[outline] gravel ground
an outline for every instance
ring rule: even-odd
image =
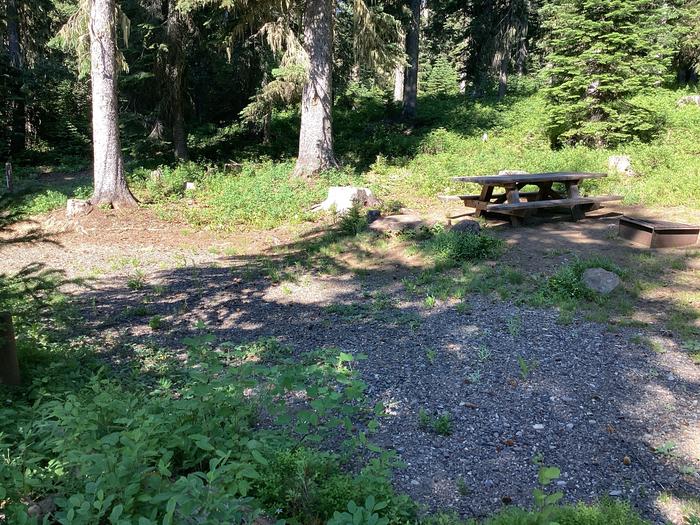
[[[125,320],[112,327],[115,340],[168,348],[192,331],[195,320],[201,319],[220,341],[245,341],[272,335],[300,351],[331,346],[369,357],[356,365],[367,385],[370,399],[383,401],[388,410],[375,441],[396,451],[406,466],[396,472],[395,485],[431,509],[453,509],[465,516],[484,516],[507,503],[530,506],[540,464],[559,466],[562,474],[556,485],[569,501],[592,501],[606,496],[628,500],[653,522],[681,521],[656,501],[660,494],[700,497],[700,477],[680,474],[682,466],[700,469],[700,368],[673,347],[661,355],[631,341],[637,332],[578,320],[568,325],[558,324],[556,311],[520,307],[484,296],[473,296],[465,313],[448,301],[429,308],[421,301],[412,300],[401,291],[396,266],[365,279],[349,274],[302,278],[298,283],[272,284],[266,279],[249,280],[223,262],[217,266],[207,265],[155,273],[151,282],[164,288],[163,298],[151,303],[152,312],[164,316],[170,331],[152,332],[147,326],[148,318]],[[119,281],[95,294],[99,319],[114,319],[119,312],[142,301],[143,293],[130,291]],[[419,427],[420,408],[432,415],[448,413],[453,431],[446,437]],[[673,452],[663,455],[653,451],[666,442],[676,443]]]
[[[449,301],[430,306],[403,293],[400,277],[415,270],[402,261],[389,257],[371,271],[358,274],[340,270],[336,275],[299,275],[298,282],[275,284],[246,270],[256,257],[221,257],[207,251],[212,239],[201,241],[198,249],[172,242],[156,250],[134,243],[128,232],[118,257],[139,258],[144,288],[131,290],[126,283],[135,268],[114,261],[114,247],[99,241],[61,246],[4,247],[4,272],[33,261],[65,269],[70,276],[93,273],[92,289],[72,292],[84,307],[87,328],[99,336],[116,360],[130,358],[124,349],[139,346],[177,351],[181,339],[192,332],[198,319],[221,341],[245,341],[273,335],[300,352],[328,346],[369,356],[356,365],[367,385],[371,401],[383,400],[388,412],[374,441],[397,451],[406,466],[395,473],[395,486],[431,509],[453,509],[465,516],[484,516],[508,503],[530,506],[540,463],[558,466],[563,474],[557,484],[567,501],[591,501],[604,497],[626,499],[655,523],[682,522],[659,501],[659,494],[700,497],[700,476],[680,473],[684,466],[700,470],[700,369],[672,344],[665,353],[656,353],[636,342],[634,328],[617,329],[577,319],[567,326],[557,323],[557,312],[518,306],[481,295],[471,296],[466,312]],[[449,413],[453,431],[446,437],[420,427],[418,414],[421,408],[431,415]],[[156,313],[166,321],[164,330],[151,331],[147,321]],[[668,441],[676,445],[666,455],[653,451]],[[147,305],[148,315],[133,314],[134,308]]]

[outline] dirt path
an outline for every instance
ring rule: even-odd
[[[138,354],[145,374],[158,373],[168,357],[181,351],[180,341],[201,321],[220,343],[274,336],[300,352],[331,346],[368,357],[357,365],[372,401],[383,401],[387,411],[375,440],[397,453],[407,466],[396,472],[395,485],[432,509],[454,509],[466,516],[482,516],[506,504],[531,505],[539,464],[557,465],[563,473],[556,486],[571,501],[610,497],[628,500],[653,521],[682,523],[681,513],[668,502],[700,495],[700,368],[670,342],[661,354],[638,342],[639,329],[598,324],[577,318],[569,325],[560,324],[556,311],[520,306],[485,295],[472,295],[461,309],[451,300],[430,305],[406,293],[400,279],[415,272],[421,261],[391,247],[366,255],[335,253],[334,265],[325,274],[297,269],[292,277],[279,282],[265,267],[265,260],[294,236],[288,232],[227,236],[206,232],[191,232],[158,221],[143,211],[143,215],[94,217],[70,228],[55,215],[42,220],[54,243],[2,245],[0,271],[9,272],[33,262],[64,270],[69,277],[91,277],[93,288],[75,287],[72,292],[84,313],[86,326],[117,362]],[[511,245],[503,261],[527,271],[548,271],[580,254],[601,253],[622,263],[641,251],[610,236],[610,222],[601,220],[494,231]],[[442,436],[421,424],[421,409],[431,418],[446,414],[452,428]],[[664,270],[662,277],[670,282],[691,276],[690,286],[697,288],[695,258],[687,268]],[[678,298],[672,290],[649,300],[648,313],[654,316]],[[148,325],[154,315],[162,319],[163,327],[155,331]],[[351,264],[349,259],[364,260],[364,272]]]

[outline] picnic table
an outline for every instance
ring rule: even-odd
[[[483,186],[479,195],[460,195],[440,196],[441,200],[461,200],[465,206],[475,208],[475,217],[493,213],[509,216],[512,226],[518,226],[523,218],[545,208],[567,208],[575,221],[584,217],[586,212],[599,207],[603,202],[623,200],[620,196],[611,195],[591,197],[579,195],[579,186],[582,180],[607,177],[605,173],[587,173],[553,172],[551,173],[512,173],[488,176],[452,177],[454,181],[476,183]],[[532,191],[521,191],[528,186],[534,186],[538,189]],[[503,192],[494,192],[498,188],[503,188]],[[555,184],[564,188],[554,188]]]

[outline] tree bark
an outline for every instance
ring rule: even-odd
[[[133,206],[137,204],[127,185],[124,172],[118,124],[117,76],[115,12],[115,0],[90,0],[90,16],[89,25],[91,64],[93,146],[93,163],[94,191],[89,203],[93,205],[108,205],[116,208]]]
[[[403,118],[407,120],[412,120],[416,117],[417,105],[418,77],[419,43],[420,29],[421,0],[410,0],[411,17],[406,38],[406,52],[408,56],[408,66],[405,73],[404,82],[403,102],[404,102],[402,114]]]
[[[185,57],[183,43],[185,21],[182,13],[178,11],[174,0],[163,0],[166,24],[166,34],[167,56],[165,68],[165,72],[168,108],[167,109],[172,136],[172,142],[174,155],[177,160],[188,160],[187,139],[185,124],[184,91],[185,87]]]
[[[499,65],[498,97],[499,100],[501,100],[505,97],[507,89],[508,69],[509,60],[509,56],[504,52],[500,58]]]
[[[23,80],[22,75],[23,64],[19,31],[18,0],[7,0],[6,13],[6,27],[10,68],[12,91],[10,101],[11,122],[10,127],[10,155],[14,157],[24,151],[25,147],[26,107],[22,87]]]
[[[303,16],[304,34],[304,45],[309,57],[309,65],[308,78],[303,87],[301,106],[301,124],[299,142],[299,152],[294,172],[296,176],[312,176],[323,170],[337,166],[334,154],[332,128],[332,57],[334,0],[307,0]]]
[[[404,65],[402,64],[396,67],[394,73],[394,85],[393,100],[396,102],[403,102],[404,80]]]
[[[11,385],[15,386],[20,385],[21,381],[16,349],[16,346],[11,314],[7,312],[0,312],[0,384]]]

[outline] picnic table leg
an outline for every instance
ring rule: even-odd
[[[510,185],[505,187],[506,193],[506,199],[509,204],[517,203],[520,202],[519,190],[516,185]],[[521,226],[522,218],[512,213],[510,216],[511,227],[516,227]]]
[[[487,204],[489,203],[491,199],[493,194],[494,186],[490,185],[483,185],[479,199],[481,201]],[[484,213],[486,211],[479,208],[476,208],[474,215],[476,218],[481,217]]]
[[[546,200],[548,196],[552,190],[552,182],[545,182],[538,185],[538,193],[535,200],[539,201]]]
[[[569,199],[579,198],[580,195],[578,185],[579,181],[577,180],[575,181],[570,181],[566,182],[567,195]],[[573,220],[576,221],[583,219],[585,217],[585,213],[582,206],[576,205],[571,207],[571,212]]]

